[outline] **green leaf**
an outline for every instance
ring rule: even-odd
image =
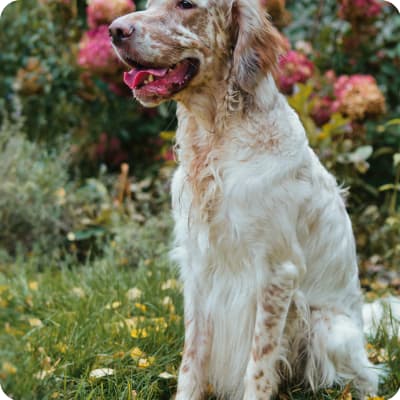
[[[393,162],[395,167],[397,167],[400,163],[400,153],[395,153],[393,156]]]
[[[395,125],[400,125],[400,118],[397,118],[393,119],[387,122],[384,126],[387,127]]]
[[[351,121],[347,118],[345,118],[339,113],[334,113],[331,117],[331,119],[327,123],[322,126],[321,133],[320,137],[330,137],[336,134],[340,133],[344,133],[343,130],[349,123]]]
[[[400,191],[400,184],[395,185],[393,184],[386,184],[379,187],[379,191],[381,191],[396,190]]]
[[[79,241],[86,240],[104,235],[105,231],[104,229],[100,228],[91,228],[86,230],[78,231],[73,233],[75,241]]]
[[[349,155],[352,162],[357,162],[361,161],[366,160],[372,155],[373,151],[373,150],[372,146],[362,146],[358,148],[355,151]]]

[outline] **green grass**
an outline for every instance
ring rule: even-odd
[[[136,260],[134,264],[126,260],[117,258],[116,243],[112,243],[102,257],[82,265],[75,265],[66,261],[60,265],[42,265],[38,269],[36,260],[20,260],[0,265],[0,380],[6,392],[16,400],[79,399],[122,399],[166,399],[170,399],[176,389],[176,377],[183,345],[182,298],[176,279],[176,271],[169,265],[167,253],[169,240],[161,231],[157,234],[153,227],[150,231],[145,227],[142,234],[136,232],[137,247],[144,246],[143,257]],[[381,388],[381,396],[393,395],[400,384],[400,346],[397,339],[389,339],[382,330],[370,345],[373,359],[388,362],[391,371]],[[314,396],[295,389],[280,395],[279,399],[348,399],[341,390],[324,391]],[[112,374],[101,378],[90,378],[90,372],[100,368],[112,368]],[[128,299],[128,290],[136,287],[141,292],[136,299]],[[164,372],[171,374],[169,378],[159,376]]]

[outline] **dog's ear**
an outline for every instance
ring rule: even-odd
[[[270,72],[274,74],[278,67],[278,59],[283,50],[286,46],[283,37],[271,23],[267,15],[261,7],[259,0],[234,0],[232,3],[232,24],[235,30],[235,44],[233,52],[233,73],[240,88],[247,93],[253,93],[255,88],[262,78],[266,76]]]

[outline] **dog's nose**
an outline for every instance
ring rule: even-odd
[[[119,45],[123,43],[123,41],[130,38],[133,34],[135,30],[135,28],[132,24],[126,23],[120,19],[116,19],[109,27],[109,33],[112,40],[115,45]]]

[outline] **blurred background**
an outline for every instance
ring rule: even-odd
[[[172,149],[176,124],[174,103],[164,104],[157,109],[145,109],[133,100],[131,92],[122,82],[123,67],[111,49],[107,25],[116,17],[144,7],[144,1],[119,0],[20,0],[6,7],[0,20],[0,342],[0,380],[17,399],[80,398],[133,398],[154,399],[169,398],[174,391],[182,336],[180,287],[169,267],[167,254],[170,241],[169,184],[175,165]],[[287,41],[288,51],[280,60],[280,74],[276,82],[304,123],[310,143],[324,164],[344,187],[349,187],[348,207],[353,223],[358,249],[361,281],[367,301],[400,293],[400,16],[390,4],[379,0],[260,0]],[[382,334],[368,343],[372,361],[394,363],[381,393],[386,396],[400,386],[399,343]],[[351,399],[351,390],[323,394],[323,398]],[[100,378],[89,375],[100,368]]]

